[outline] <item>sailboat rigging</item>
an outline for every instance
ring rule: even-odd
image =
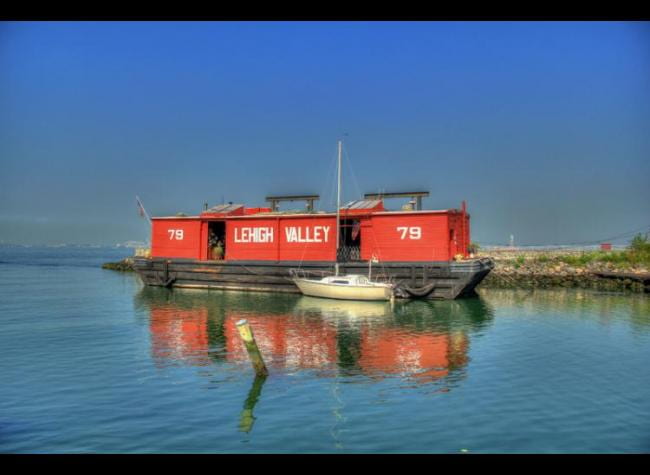
[[[342,141],[338,140],[338,169],[337,192],[336,225],[336,252],[335,275],[318,278],[310,278],[296,269],[291,269],[291,274],[294,282],[303,294],[316,297],[351,300],[390,300],[393,296],[393,285],[386,283],[371,281],[371,262],[368,276],[353,274],[339,275],[340,223],[341,172],[342,148]]]

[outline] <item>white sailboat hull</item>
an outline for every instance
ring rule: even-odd
[[[365,301],[390,300],[392,293],[392,288],[388,285],[379,284],[371,285],[342,285],[317,281],[309,279],[296,278],[294,281],[303,294],[309,296],[334,299],[351,300],[361,300]]]

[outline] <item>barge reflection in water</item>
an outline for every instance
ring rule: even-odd
[[[398,377],[418,384],[439,382],[441,391],[448,391],[457,382],[463,379],[468,357],[471,333],[481,329],[491,321],[491,308],[480,298],[449,301],[402,301],[392,305],[387,302],[361,302],[329,300],[303,296],[153,288],[145,287],[136,297],[136,306],[145,309],[149,316],[149,328],[151,335],[151,356],[158,367],[177,364],[201,366],[228,364],[240,365],[243,371],[249,371],[248,355],[236,329],[236,322],[244,318],[251,324],[259,347],[271,374],[313,371],[320,377],[364,377],[376,380],[388,377]],[[259,399],[266,378],[255,378],[240,414],[239,430],[249,433],[255,419],[252,411]]]
[[[354,302],[327,300],[301,296],[242,293],[144,288],[136,297],[137,305],[146,307],[150,320],[152,355],[157,364],[166,365],[172,362],[196,365],[205,365],[215,362],[247,363],[246,350],[238,336],[235,324],[240,319],[247,319],[255,331],[256,339],[269,367],[277,371],[314,370],[330,375],[342,372],[378,377],[397,374],[418,380],[437,379],[463,367],[466,363],[470,332],[482,328],[490,321],[492,313],[488,305],[479,298],[454,301],[400,301],[392,308],[388,302]]]

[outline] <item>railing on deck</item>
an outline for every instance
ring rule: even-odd
[[[292,278],[311,279],[321,279],[328,276],[334,276],[335,274],[334,272],[325,270],[305,269],[299,268],[291,268],[289,272]]]
[[[341,246],[338,250],[337,258],[338,262],[348,262],[359,261],[361,260],[360,253],[360,246]]]

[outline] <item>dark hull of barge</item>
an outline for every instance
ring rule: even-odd
[[[334,271],[333,262],[281,262],[259,261],[207,261],[184,259],[134,258],[134,270],[138,273],[145,285],[171,287],[293,293],[301,293],[290,277],[290,269],[300,268],[306,271]],[[433,284],[433,290],[425,297],[431,299],[452,299],[473,295],[475,287],[484,279],[494,266],[490,259],[472,259],[468,260],[445,262],[388,262],[373,265],[373,278],[389,278],[398,285],[397,297],[408,297],[405,287],[415,291],[429,287]],[[351,262],[339,264],[340,274],[368,274],[368,262]]]

